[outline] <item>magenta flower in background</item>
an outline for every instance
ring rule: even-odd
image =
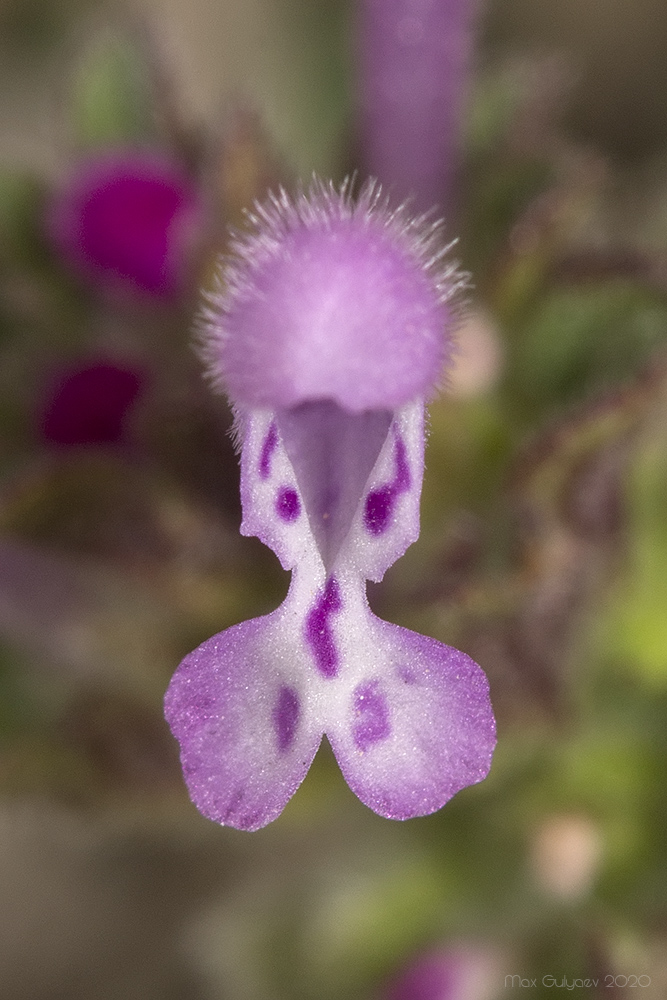
[[[357,43],[359,102],[359,132],[363,165],[368,174],[378,177],[397,199],[412,197],[417,210],[425,211],[435,204],[449,204],[461,137],[461,116],[471,50],[476,0],[359,0]]]
[[[64,446],[104,445],[121,443],[124,437],[127,414],[143,389],[145,378],[144,374],[136,368],[121,366],[113,362],[97,359],[75,366],[61,374],[46,397],[40,417],[40,428],[43,438],[49,443]]]
[[[186,172],[167,154],[134,148],[122,148],[89,155],[76,163],[62,188],[54,196],[47,221],[50,239],[66,266],[96,287],[113,294],[138,294],[160,299],[173,299],[184,292],[191,267],[191,255],[202,225],[203,209],[198,189]]]
[[[422,954],[396,977],[384,993],[385,1000],[490,1000],[498,995],[499,975],[498,956],[486,946],[462,943]]]
[[[316,184],[292,203],[284,193],[256,209],[251,235],[238,237],[203,323],[202,346],[214,383],[226,387],[235,408],[241,454],[242,534],[259,536],[293,574],[287,599],[273,614],[236,625],[205,642],[181,663],[166,694],[166,716],[181,745],[181,760],[192,799],[206,817],[243,829],[258,829],[277,817],[302,781],[325,733],[351,790],[374,811],[389,818],[402,819],[433,813],[459,790],[486,777],[495,743],[495,727],[485,675],[465,653],[376,618],[367,604],[365,580],[377,580],[419,535],[419,508],[424,462],[424,405],[450,360],[461,274],[445,262],[437,227],[389,210],[377,187],[366,185],[356,205],[343,190]]]

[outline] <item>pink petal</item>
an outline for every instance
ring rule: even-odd
[[[278,611],[266,617],[246,621],[209,639],[183,660],[171,682],[165,698],[165,716],[180,743],[183,772],[193,802],[206,818],[244,830],[257,830],[277,817],[302,781],[316,753],[322,734],[313,718],[291,655],[285,655],[284,632]]]
[[[360,644],[360,662],[364,665],[348,695],[346,710],[334,724],[327,727],[327,735],[348,785],[363,802],[380,815],[393,819],[406,819],[434,813],[462,788],[482,780],[488,773],[496,740],[495,725],[489,697],[489,685],[482,670],[463,653],[431,639],[377,619],[369,613],[369,634]]]

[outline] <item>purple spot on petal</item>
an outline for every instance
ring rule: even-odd
[[[223,815],[225,824],[231,824],[236,819],[238,822],[238,816],[237,811],[245,796],[245,789],[239,786],[230,797],[228,804],[223,801],[215,803],[217,811]]]
[[[215,699],[209,694],[205,692],[199,692],[192,700],[191,704],[193,712],[201,718],[210,714],[215,706]]]
[[[410,488],[411,482],[410,471],[407,459],[407,454],[405,444],[402,438],[396,432],[395,443],[395,459],[396,469],[394,483],[394,487],[397,492],[402,492]]]
[[[301,507],[297,491],[290,487],[282,487],[279,491],[276,503],[276,510],[281,519],[287,522],[291,522],[295,520],[299,517]]]
[[[279,752],[284,752],[288,750],[294,741],[299,718],[299,701],[298,696],[292,688],[283,685],[279,692],[278,699],[273,712],[273,721],[276,732]]]
[[[357,685],[353,694],[353,705],[354,719],[352,728],[354,741],[359,750],[364,752],[372,746],[389,735],[391,730],[387,702],[380,689],[380,681],[374,680]]]
[[[306,640],[310,646],[318,669],[323,676],[327,678],[335,677],[338,672],[338,652],[329,623],[330,616],[342,609],[342,601],[338,584],[334,577],[330,577],[327,581],[323,592],[315,605],[307,615],[305,627]]]
[[[367,531],[371,534],[376,536],[382,534],[389,526],[395,502],[399,494],[409,489],[411,483],[410,474],[405,445],[401,438],[395,430],[395,472],[393,481],[382,486],[370,492],[366,499],[364,514],[364,523]]]
[[[407,666],[402,665],[397,668],[397,673],[400,679],[405,683],[409,685],[417,684],[417,678],[414,672]]]
[[[369,533],[376,535],[382,534],[387,528],[394,501],[394,492],[391,486],[384,486],[369,493],[366,499],[364,518],[365,526]]]
[[[275,422],[271,422],[267,435],[263,443],[259,463],[259,473],[262,480],[269,477],[271,465],[271,459],[277,443],[277,430]]]

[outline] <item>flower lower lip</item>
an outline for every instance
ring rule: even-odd
[[[257,829],[277,817],[304,777],[325,733],[349,785],[365,804],[387,818],[403,819],[435,812],[461,788],[482,779],[488,771],[496,736],[485,675],[466,655],[439,643],[377,619],[369,609],[365,593],[365,577],[379,578],[417,535],[424,437],[422,403],[415,403],[369,426],[384,429],[384,439],[370,471],[348,509],[335,514],[348,528],[337,550],[334,570],[325,565],[309,511],[309,493],[302,492],[283,437],[281,415],[268,411],[245,414],[242,459],[243,533],[256,534],[273,547],[285,567],[294,569],[290,591],[283,605],[269,616],[242,623],[209,640],[184,660],[172,681],[166,699],[166,716],[180,742],[184,771],[193,801],[211,819],[243,829]],[[303,409],[288,425],[294,444],[328,418],[338,441],[365,425],[354,415],[339,421],[335,406],[318,404]],[[303,476],[353,482],[359,457],[347,449],[332,450],[324,462],[316,434],[311,467],[304,460],[299,467]],[[368,519],[369,499],[385,490],[392,494],[394,508],[381,525]],[[299,515],[285,518],[276,503],[289,482],[300,499]]]

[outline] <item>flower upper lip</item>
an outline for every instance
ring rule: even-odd
[[[351,412],[394,408],[431,392],[452,355],[452,332],[457,320],[457,296],[467,279],[448,258],[439,223],[430,223],[426,217],[411,219],[403,208],[391,211],[377,184],[367,183],[354,203],[345,186],[339,191],[316,180],[309,194],[300,193],[292,203],[282,191],[250,215],[251,231],[233,240],[231,256],[223,262],[219,290],[210,295],[200,323],[200,346],[214,383],[225,388],[235,405],[287,409],[315,399],[330,399]]]

